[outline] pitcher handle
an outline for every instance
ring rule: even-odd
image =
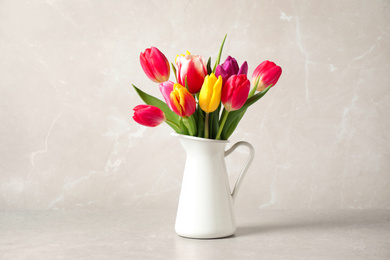
[[[254,159],[255,151],[253,147],[250,143],[244,141],[240,141],[236,143],[231,147],[231,148],[226,151],[225,152],[225,157],[231,154],[234,150],[240,146],[246,146],[249,150],[249,157],[245,164],[245,165],[240,174],[234,186],[233,190],[231,194],[233,201],[235,201],[239,189],[246,174],[249,167]]]

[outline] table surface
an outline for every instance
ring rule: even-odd
[[[203,240],[183,238],[174,233],[175,213],[174,209],[136,209],[125,211],[0,211],[0,259],[199,259],[368,259],[390,259],[390,210],[384,210],[251,210],[237,209],[236,216],[238,228],[234,236],[222,239],[211,239]]]

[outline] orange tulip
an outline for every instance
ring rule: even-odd
[[[196,102],[194,98],[188,90],[181,85],[176,83],[175,82],[173,89],[173,90],[170,94],[170,105],[173,111],[178,115],[182,117],[188,117],[192,115],[195,111],[196,109]]]

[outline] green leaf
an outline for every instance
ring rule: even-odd
[[[197,117],[198,137],[204,138],[205,124],[205,117],[204,113],[201,109],[199,105],[198,108],[196,112],[194,113],[197,113]]]
[[[214,112],[210,113],[210,138],[215,139],[216,136],[219,128],[219,118],[221,106],[221,104],[220,103],[218,107]]]
[[[222,139],[225,140],[227,140],[235,130],[238,125],[244,114],[245,113],[240,113],[242,114],[227,127],[224,127],[222,135]]]
[[[181,117],[180,116],[179,125],[181,130],[181,134],[185,135],[189,135],[189,132],[183,121]]]
[[[182,118],[182,121],[183,123],[186,127],[188,131],[189,135],[194,136],[196,136],[197,132],[197,126],[194,118],[192,114],[190,117]]]
[[[212,72],[211,65],[211,57],[209,57],[206,68],[207,68],[207,73],[209,76]]]
[[[174,129],[177,133],[181,133],[179,126],[180,126],[180,117],[171,110],[165,102],[159,99],[144,92],[138,88],[134,85],[132,85],[137,93],[140,97],[146,104],[160,108],[164,113],[167,119],[166,123]]]
[[[245,110],[250,106],[256,102],[261,98],[268,92],[271,87],[272,86],[269,86],[261,92],[258,93],[249,98],[245,103],[239,110],[233,112],[237,112],[239,113]]]
[[[176,81],[177,83],[177,77],[175,65],[172,63],[171,62],[172,69],[174,73]]]
[[[188,92],[189,90],[187,79],[187,76],[185,76],[185,86],[184,86],[187,90]]]
[[[222,52],[223,48],[227,35],[228,34],[226,34],[221,45],[218,56],[217,55],[217,59],[213,69],[213,73],[215,73],[217,65],[219,65]]]
[[[252,105],[256,102],[266,94],[270,88],[270,86],[258,93],[249,98],[248,99],[244,105],[238,110],[230,112],[227,119],[223,130],[221,135],[223,140],[227,140],[231,135],[234,131],[245,113],[248,107]]]

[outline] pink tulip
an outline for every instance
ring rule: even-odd
[[[270,87],[273,87],[277,82],[282,72],[282,71],[281,67],[276,65],[274,62],[268,61],[263,61],[255,70],[252,75],[252,83],[255,84],[255,83],[259,77],[259,82],[257,86],[257,91],[261,91],[268,87],[268,86],[273,85]]]
[[[188,117],[192,115],[195,111],[196,109],[196,102],[194,98],[190,92],[184,87],[179,84],[174,84],[174,86],[173,90],[170,95],[170,99],[171,109],[178,115],[182,117]]]
[[[185,86],[186,77],[187,79],[188,88],[190,93],[195,94],[199,92],[203,84],[204,79],[207,74],[206,64],[202,56],[196,55],[186,55],[180,55],[176,58],[177,74],[177,80],[180,85]]]
[[[245,74],[239,75],[234,75],[230,77],[224,85],[222,91],[221,97],[221,101],[228,112],[240,109],[245,103],[248,97],[249,92],[250,88],[250,82]]]
[[[161,83],[168,80],[170,75],[170,66],[168,61],[164,54],[154,47],[146,49],[144,53],[141,52],[140,57],[140,62],[143,69],[148,78],[157,83]]]
[[[170,95],[173,90],[174,82],[171,81],[168,81],[161,83],[159,86],[160,91],[162,94],[166,103],[167,103],[168,107],[172,110],[171,102],[170,99]]]
[[[162,110],[157,107],[148,105],[139,105],[133,108],[134,112],[133,119],[138,123],[144,126],[151,127],[155,127],[159,125],[165,121],[166,119],[164,114]]]

